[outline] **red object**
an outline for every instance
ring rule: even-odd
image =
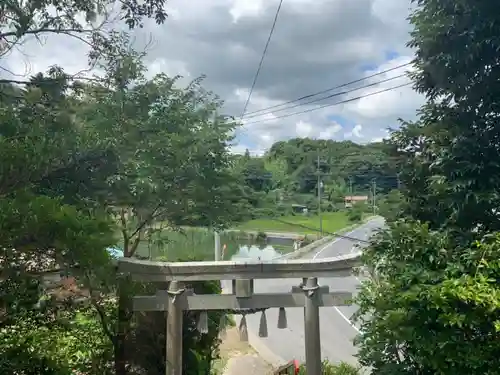
[[[274,372],[274,375],[281,375],[279,374],[286,375],[292,375],[290,374],[298,375],[300,370],[300,365],[298,361],[296,360],[292,360],[290,361],[279,368]]]

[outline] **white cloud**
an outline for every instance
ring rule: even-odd
[[[242,144],[234,144],[236,145],[231,145],[230,148],[231,153],[236,154],[244,154],[246,150],[250,148],[246,145]]]
[[[172,76],[180,75],[187,78],[191,78],[191,75],[187,69],[185,64],[181,61],[172,60],[174,59],[168,60],[163,58],[159,58],[152,61],[148,66],[148,74],[151,76],[162,73]]]
[[[390,136],[390,132],[387,130],[385,130],[385,134],[379,137],[375,137],[370,140],[370,142],[382,142],[384,140],[388,139]]]
[[[409,61],[412,54],[405,46],[410,28],[406,19],[411,0],[287,0],[283,4],[273,37],[248,108],[243,128],[237,132],[244,145],[260,153],[277,140],[300,136],[327,139],[351,138],[356,141],[365,142],[385,136],[385,128],[397,126],[397,117],[411,119],[424,99],[408,87],[370,96],[365,95],[405,82],[404,78],[361,89],[354,92],[318,102],[318,106],[360,96],[366,96],[359,100],[312,111],[317,104],[299,106],[283,110],[284,106],[253,114],[251,112],[288,102],[294,99],[370,75]],[[272,23],[279,0],[192,0],[188,2],[180,0],[170,0],[168,4],[169,16],[164,25],[158,26],[152,21],[146,23],[145,28],[134,33],[139,48],[152,36],[154,41],[146,60],[152,74],[161,72],[171,75],[179,74],[191,79],[206,73],[205,86],[225,100],[224,114],[239,116],[243,108]],[[62,64],[71,74],[86,68],[85,47],[76,40],[52,35],[42,47],[34,38],[18,51],[0,61],[0,66],[15,69],[20,75],[25,71],[23,61],[29,62],[32,73],[43,70],[53,64]],[[401,73],[394,71],[345,88],[346,90],[382,80]],[[350,131],[342,131],[343,118],[346,123],[358,124]],[[387,61],[387,54],[395,51],[403,56]],[[365,66],[375,66],[372,72],[365,71]],[[332,123],[332,117],[339,121]]]
[[[424,98],[412,89],[411,85],[398,88],[394,88],[411,82],[406,74],[413,68],[410,66],[404,66],[404,67],[382,74],[367,80],[367,84],[383,81],[392,78],[396,78],[391,80],[374,86],[359,90],[352,94],[351,97],[363,97],[360,99],[349,103],[343,108],[351,114],[367,121],[391,119],[394,120],[403,115],[414,115],[414,111],[423,103]],[[411,61],[411,56],[401,56],[380,65],[376,69],[366,72],[366,76],[368,76],[398,67]],[[387,89],[389,91],[380,92]]]
[[[319,138],[322,139],[332,139],[341,129],[342,131],[342,127],[340,124],[336,123],[335,123],[332,125],[328,126],[325,130],[321,130],[319,133]]]
[[[362,137],[361,132],[363,128],[362,125],[358,124],[356,125],[355,125],[351,131],[344,134],[345,139],[346,138],[350,138],[353,137],[360,138]]]
[[[232,3],[233,3],[230,9],[230,12],[233,18],[233,22],[237,22],[242,17],[255,17],[259,15],[263,10],[263,0],[233,0]]]
[[[301,120],[300,121],[296,123],[296,135],[300,137],[310,137],[313,130],[313,125],[310,123],[305,122]]]

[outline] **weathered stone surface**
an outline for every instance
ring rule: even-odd
[[[230,358],[228,362],[225,370],[223,375],[265,375],[272,374],[272,367],[256,354],[246,354]]]

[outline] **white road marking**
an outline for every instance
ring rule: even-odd
[[[361,333],[361,332],[358,327],[355,326],[340,310],[337,306],[333,306],[334,308],[343,319],[355,330],[359,333]],[[334,240],[323,247],[313,256],[313,260],[317,259],[320,254],[325,250],[332,245],[342,239],[344,238],[340,237],[339,237]],[[359,227],[345,234],[345,236],[349,236],[355,232],[359,229]],[[354,247],[353,245],[350,251],[352,253],[355,246]],[[360,281],[359,278],[356,277],[357,280]]]
[[[330,246],[335,243],[343,239],[342,237],[337,237],[337,238],[330,242],[324,246],[314,255],[312,259],[314,260],[325,250]],[[342,234],[342,236],[348,236],[352,234],[358,230],[359,228],[359,227],[345,234]]]
[[[338,308],[337,306],[333,306],[334,308],[345,321],[355,330],[359,333],[361,333],[360,329],[353,324]]]

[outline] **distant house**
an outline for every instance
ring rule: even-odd
[[[308,208],[307,210],[307,206],[298,204],[292,204],[292,209],[294,213],[298,213],[307,214]]]
[[[354,203],[364,203],[368,202],[369,197],[367,196],[345,196],[344,199],[345,207],[348,208],[352,207]]]

